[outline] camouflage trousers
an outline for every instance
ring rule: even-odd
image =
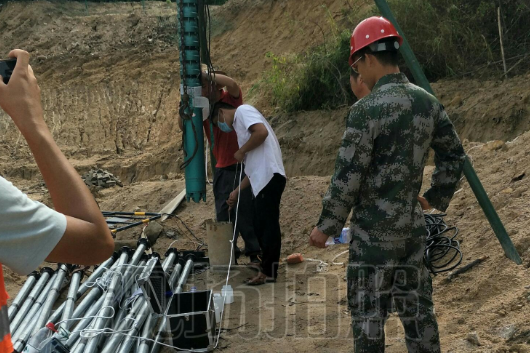
[[[384,327],[389,312],[396,311],[405,330],[408,352],[420,353],[440,353],[438,326],[433,310],[432,293],[432,283],[428,269],[424,266],[423,258],[425,243],[425,237],[408,238],[403,240],[380,242],[364,240],[354,235],[350,248],[350,258],[347,272],[348,284],[348,299],[352,317],[352,324],[355,348],[355,353],[380,353],[385,351],[385,336]]]

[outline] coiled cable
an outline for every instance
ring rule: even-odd
[[[450,271],[459,266],[463,259],[463,255],[461,251],[459,242],[455,239],[459,231],[456,226],[449,227],[445,222],[443,218],[447,214],[428,214],[424,214],[427,232],[426,246],[424,255],[424,259],[427,267],[432,274],[436,274]]]

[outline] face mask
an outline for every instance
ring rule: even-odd
[[[222,132],[229,133],[233,131],[234,130],[230,128],[226,122],[218,122],[218,126],[219,128]]]
[[[218,124],[217,122],[218,127],[222,132],[229,133],[233,131],[233,129],[229,127],[225,120],[225,122],[220,122],[218,118]]]

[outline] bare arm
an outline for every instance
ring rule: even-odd
[[[8,85],[3,84],[0,79],[0,105],[12,119],[26,140],[32,152],[50,193],[55,209],[65,215],[67,219],[67,225],[66,230],[62,238],[48,257],[49,261],[88,265],[100,263],[111,256],[114,247],[112,237],[104,219],[93,197],[75,170],[69,163],[56,144],[44,120],[40,97],[40,89],[29,62],[29,54],[21,50],[14,50],[8,56],[17,58],[17,65]]]
[[[240,88],[238,84],[232,78],[225,75],[219,74],[215,73],[217,74],[212,74],[210,75],[212,80],[215,84],[226,88],[228,92],[232,97],[237,98],[239,97],[240,93]],[[202,75],[203,80],[209,80],[208,75],[207,73],[203,72]]]
[[[236,207],[237,203],[238,195],[240,191],[245,189],[249,187],[250,185],[250,181],[247,175],[246,177],[241,181],[240,186],[236,187],[236,189],[232,191],[227,201],[227,205],[228,203],[230,209]]]
[[[237,161],[241,162],[244,158],[245,154],[255,149],[264,143],[269,134],[267,129],[264,124],[258,123],[249,127],[249,132],[250,130],[251,135],[248,141],[236,152],[234,156]]]
[[[220,85],[218,86],[226,87],[229,94],[234,98],[239,98],[240,94],[240,88],[238,84],[231,78],[225,75],[219,74],[211,74],[211,79],[215,85]],[[207,72],[202,72],[202,77],[203,83],[210,80]],[[179,127],[182,132],[183,129],[183,120],[179,113],[178,120]],[[203,95],[208,96],[205,92],[203,87]],[[215,102],[210,103],[216,103]]]
[[[244,176],[246,177],[242,180],[240,189],[243,190],[250,186],[250,182],[248,176]],[[240,188],[236,188],[237,191]]]

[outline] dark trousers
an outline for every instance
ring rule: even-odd
[[[347,274],[348,278],[348,299],[351,312],[355,346],[354,353],[383,353],[385,349],[385,338],[384,325],[392,308],[397,312],[404,328],[407,347],[409,353],[441,353],[437,321],[433,310],[432,293],[432,281],[423,259],[425,247],[425,237],[417,237],[400,240],[381,242],[370,241],[354,235],[350,247],[350,261]]]
[[[226,202],[230,194],[239,184],[239,180],[241,169],[244,165],[233,165],[225,168],[216,168],[214,176],[213,189],[215,199],[216,217],[218,222],[227,222],[230,220],[234,225],[236,217],[236,208],[232,209],[229,216],[229,208]],[[240,233],[245,243],[245,255],[248,256],[260,254],[260,247],[254,229],[253,221],[254,215],[251,187],[240,192],[239,207],[236,234],[236,243]],[[246,173],[242,172],[242,180]]]
[[[254,200],[254,207],[255,211],[254,218],[254,228],[260,245],[262,250],[262,269],[264,274],[270,277],[276,278],[279,264],[281,248],[281,233],[279,220],[280,216],[280,207],[281,197],[286,185],[286,178],[279,174],[274,174],[273,178],[269,182],[263,190],[258,194]]]

